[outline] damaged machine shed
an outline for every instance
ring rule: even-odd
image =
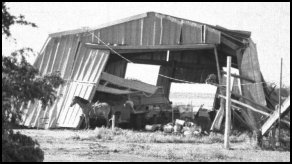
[[[31,103],[26,107],[22,108],[25,114],[23,117],[23,125],[28,127],[47,128],[65,127],[76,128],[80,123],[81,108],[78,106],[69,107],[71,101],[74,96],[79,96],[89,100],[93,99],[97,90],[100,91],[106,87],[101,87],[101,81],[107,79],[113,79],[117,77],[124,78],[128,62],[144,64],[160,65],[159,75],[156,86],[162,86],[166,97],[169,97],[170,84],[174,81],[172,78],[198,83],[204,83],[209,74],[217,74],[218,84],[223,84],[223,76],[224,72],[222,67],[226,66],[226,60],[227,56],[232,56],[232,67],[238,69],[240,74],[235,77],[240,79],[241,84],[251,83],[251,85],[241,85],[242,94],[239,100],[266,113],[272,113],[266,108],[274,108],[273,104],[269,103],[262,82],[264,81],[260,70],[256,47],[251,38],[251,33],[246,31],[231,30],[218,26],[214,26],[158,13],[152,12],[148,12],[94,28],[88,29],[80,29],[50,34],[40,54],[34,63],[34,67],[38,68],[42,75],[59,71],[62,78],[66,80],[66,84],[57,89],[58,99],[50,106],[41,111],[41,102]],[[262,114],[246,109],[242,109],[238,117],[254,130],[260,129],[262,124],[260,118]],[[223,99],[222,100],[221,107],[216,117],[214,122],[221,122],[223,117],[218,114],[224,110]],[[141,90],[146,93],[154,93],[150,86]],[[114,88],[110,91],[115,92]],[[217,129],[214,124],[213,128]],[[124,87],[128,87],[125,83]]]

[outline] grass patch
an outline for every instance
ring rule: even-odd
[[[152,132],[148,132],[128,130],[119,128],[115,128],[113,131],[107,128],[102,127],[100,128],[96,128],[93,132],[92,130],[86,131],[79,131],[69,138],[75,140],[92,140],[111,141],[129,143],[190,143],[205,144],[224,143],[224,134],[212,134],[208,136],[201,136],[203,135],[195,136],[187,136],[172,134],[165,133],[160,131]],[[235,136],[230,136],[230,142],[235,143],[244,142],[248,140],[248,134],[243,133],[243,134]]]

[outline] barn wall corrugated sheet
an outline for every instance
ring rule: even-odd
[[[161,14],[155,13],[148,13],[147,17],[142,18],[114,25],[100,29],[95,30],[94,34],[107,44],[134,45],[164,45],[187,44],[198,44],[203,43],[203,24],[193,22],[184,20]],[[206,27],[206,32],[205,37],[206,43],[216,44],[220,43],[220,37],[221,33],[217,30],[210,27]],[[87,37],[88,41],[93,43],[102,44],[97,38],[93,38],[89,34]]]
[[[202,32],[203,34],[202,27],[204,27],[200,24],[189,22],[184,22],[184,24],[182,26],[182,31],[181,35],[182,39],[182,44],[194,44],[201,43],[203,42],[202,35],[203,37]]]
[[[23,117],[23,123],[25,126],[42,128],[48,128],[60,126],[67,127],[75,127],[79,120],[80,110],[78,106],[75,106],[72,111],[64,110],[60,110],[63,109],[68,108],[68,103],[75,94],[85,98],[89,99],[94,85],[98,80],[100,74],[108,58],[108,51],[89,50],[83,46],[79,45],[80,38],[76,35],[69,35],[60,37],[52,38],[48,41],[47,45],[36,61],[35,67],[39,68],[41,75],[43,75],[57,71],[61,72],[61,77],[67,80],[66,84],[57,89],[57,95],[59,96],[52,106],[48,106],[45,110],[41,110],[41,103],[37,101],[22,109],[26,113]],[[86,82],[81,84],[77,82],[69,82],[72,80]],[[63,116],[64,112],[68,113],[65,119]],[[93,84],[86,84],[87,81]],[[60,115],[61,120],[57,120]]]
[[[74,96],[79,96],[84,98],[90,100],[94,94],[96,85],[98,82],[100,75],[103,70],[108,59],[109,51],[105,51],[89,49],[82,45],[81,46],[77,55],[75,63],[74,62],[72,81],[69,85],[68,91],[65,93],[64,97],[67,97],[63,101],[63,106],[61,110],[57,121],[58,127],[70,127],[75,128],[78,126],[82,112],[79,106],[77,104],[70,108],[70,103]]]

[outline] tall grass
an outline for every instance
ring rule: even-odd
[[[116,128],[112,131],[113,130],[105,128],[101,127],[103,128],[97,128],[92,132],[93,131],[87,133],[87,137],[81,137],[82,139],[97,140],[108,141],[112,141],[128,143],[195,143],[204,144],[223,143],[224,141],[224,136],[221,134],[214,134],[207,136],[187,136],[171,134],[167,134],[163,132],[159,131],[153,132],[149,132],[135,131]],[[233,143],[243,142],[247,140],[248,139],[248,135],[244,133],[245,134],[243,134],[239,136],[231,136],[230,138],[230,142]],[[74,139],[80,139],[80,137],[74,136]]]

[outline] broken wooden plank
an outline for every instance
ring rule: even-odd
[[[101,79],[110,82],[112,84],[113,84],[127,88],[136,90],[152,94],[154,94],[158,88],[156,86],[145,83],[138,81],[133,80],[129,80],[115,76],[105,72],[102,72],[101,77]]]
[[[96,89],[97,91],[109,93],[117,95],[128,94],[134,93],[133,91],[123,90],[114,88],[108,87],[101,85],[99,85]]]
[[[261,105],[256,102],[255,103],[252,99],[251,101],[250,99],[245,97],[238,94],[233,93],[231,94],[237,98],[241,98],[250,102],[257,106],[270,112],[274,111],[273,110],[268,108],[268,107]]]
[[[236,97],[237,98],[243,98],[243,99],[248,101],[259,107],[263,109],[265,109],[270,112],[273,112],[273,110],[268,108],[268,107],[263,106],[259,104],[258,104],[255,102],[247,98],[237,94],[232,93],[232,95]],[[280,120],[282,121],[280,122],[287,124],[289,127],[290,125],[290,120],[289,122],[288,118],[284,118]]]
[[[257,109],[249,105],[243,103],[239,101],[232,99],[231,98],[231,102],[238,104],[247,108],[255,112],[260,113],[263,115],[268,116],[269,116],[271,115],[267,113]],[[222,95],[219,94],[218,97],[220,97],[226,99],[226,97]]]
[[[278,119],[279,117],[279,106],[275,111],[270,117],[264,124],[261,129],[262,135],[264,135],[271,127]],[[290,94],[289,97],[282,103],[281,108],[281,114],[280,112],[281,116],[285,111],[286,113],[287,109],[290,109]]]

